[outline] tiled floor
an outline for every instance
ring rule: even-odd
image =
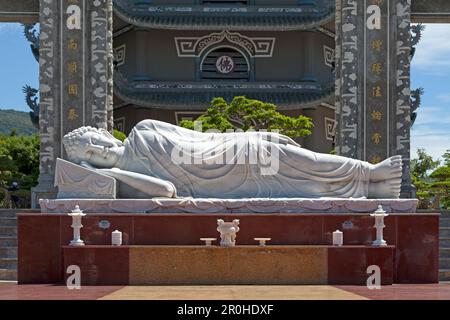
[[[138,287],[128,286],[86,286],[78,290],[69,290],[65,286],[45,285],[18,285],[10,284],[0,286],[0,300],[94,300],[98,299],[111,300],[125,300],[129,299],[136,300],[362,300],[371,299],[394,300],[423,299],[432,300],[450,300],[450,283],[442,283],[440,284],[414,285],[400,285],[386,286],[379,290],[370,290],[362,286],[163,286],[142,286]]]

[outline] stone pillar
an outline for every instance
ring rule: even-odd
[[[409,173],[410,147],[410,31],[410,0],[336,0],[336,103],[338,128],[337,133],[337,154],[367,161],[373,163],[377,163],[393,155],[402,155],[404,159],[403,196],[410,196],[411,182]]]
[[[55,198],[56,190],[54,186],[54,171],[57,157],[66,158],[62,143],[63,135],[76,128],[87,125],[112,130],[112,62],[113,58],[112,43],[112,0],[40,0],[40,134],[41,140],[39,185],[33,189],[32,206],[36,209],[39,198]]]

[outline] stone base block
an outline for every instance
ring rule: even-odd
[[[365,285],[368,277],[367,267],[375,264],[380,266],[382,285],[389,285],[393,284],[394,254],[394,247],[375,248],[362,246],[349,246],[337,248],[328,246],[274,246],[260,247],[256,246],[238,246],[234,248],[190,246],[129,246],[117,247],[107,246],[63,247],[65,269],[70,265],[80,265],[82,285],[228,285],[315,285],[334,284]]]
[[[373,213],[381,204],[387,213],[415,213],[418,202],[416,199],[361,199],[307,199],[297,198],[275,199],[196,199],[188,198],[172,199],[163,198],[159,199],[59,199],[55,200],[45,199],[40,200],[41,212],[46,213],[63,213],[70,212],[77,205],[86,213],[184,213],[258,213],[262,214],[281,213]]]

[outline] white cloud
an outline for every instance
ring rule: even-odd
[[[421,106],[417,111],[418,115],[414,126],[416,127],[419,126],[432,124],[435,125],[443,124],[441,125],[447,125],[449,134],[450,134],[450,114],[448,108],[436,107]]]
[[[435,159],[440,159],[445,152],[450,149],[450,137],[448,133],[434,134],[418,136],[413,134],[411,138],[411,158],[416,158],[417,156],[416,150],[420,148],[424,148],[428,154],[429,154]]]
[[[17,31],[22,30],[22,25],[18,23],[0,23],[0,34],[12,31],[16,32]]]
[[[411,131],[411,157],[415,159],[417,149],[423,148],[435,159],[439,159],[446,151],[450,149],[450,136],[449,132],[450,116],[446,116],[447,122],[436,120],[441,118],[435,114],[432,118],[433,112],[429,112],[429,118],[435,121],[430,121],[425,124],[415,123]]]
[[[437,99],[443,102],[450,103],[450,93],[445,93],[447,94],[440,94],[436,96]]]
[[[440,72],[442,67],[450,67],[450,25],[446,24],[427,24],[425,30],[422,35],[422,39],[417,46],[416,53],[412,64],[419,69],[433,73]]]

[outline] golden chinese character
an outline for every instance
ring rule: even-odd
[[[372,93],[373,97],[382,97],[382,90],[380,86],[375,86],[374,88],[373,86],[373,91]]]
[[[381,162],[381,157],[377,155],[375,155],[371,158],[370,162],[373,164],[377,164]]]
[[[372,120],[377,121],[381,121],[382,119],[382,113],[379,111],[373,111],[371,114],[371,116]]]
[[[68,94],[73,96],[77,96],[78,94],[78,86],[76,84],[72,84],[68,86]]]
[[[372,49],[373,49],[378,52],[381,52],[381,50],[383,46],[383,41],[381,40],[373,40],[372,43]]]
[[[68,49],[75,50],[78,48],[78,44],[74,39],[70,39],[68,45]]]
[[[77,72],[77,62],[71,62],[67,64],[68,71],[71,73],[73,73]]]
[[[76,109],[74,108],[70,108],[68,111],[68,117],[67,115],[68,120],[72,121],[76,120],[79,116],[76,112]]]
[[[376,63],[372,64],[372,72],[377,75],[380,75],[382,71],[382,64],[380,63]]]
[[[377,133],[375,133],[371,136],[373,137],[371,138],[374,144],[375,143],[377,145],[381,143],[382,138],[381,134]]]

